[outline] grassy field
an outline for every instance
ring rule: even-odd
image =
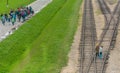
[[[62,67],[66,65],[67,61],[67,55],[70,49],[70,48],[73,38],[75,32],[78,24],[78,20],[79,14],[78,15],[80,5],[82,2],[82,0],[53,0],[53,2],[51,3],[29,21],[27,22],[16,31],[15,32],[14,34],[10,36],[6,39],[0,43],[0,73],[59,73]]]
[[[8,8],[7,5],[7,0],[0,0],[0,13],[7,13],[7,12],[11,10],[9,9],[16,9],[18,7],[24,6],[31,3],[32,2],[36,0],[8,0]]]

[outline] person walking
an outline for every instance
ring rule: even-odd
[[[103,46],[100,46],[99,49],[99,58],[101,58],[102,60],[103,56],[103,52],[102,54]]]
[[[23,20],[22,22],[26,21],[25,20],[25,11],[23,9],[21,12],[21,16]]]
[[[19,23],[21,20],[21,9],[19,7],[17,11],[16,12]]]
[[[96,51],[96,57],[99,56],[99,44],[97,44],[95,49]]]
[[[16,22],[16,15],[15,10],[12,14],[13,19],[14,17],[14,22]]]
[[[10,22],[11,18],[10,14],[9,16],[8,14],[8,22]]]
[[[33,15],[34,13],[34,11],[30,5],[29,9],[31,14]]]
[[[6,12],[5,16],[5,20],[8,21],[8,14]]]
[[[14,25],[15,21],[14,17],[11,18],[12,25]]]
[[[1,14],[1,20],[3,25],[5,25],[5,15],[3,14]]]

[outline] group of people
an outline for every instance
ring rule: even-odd
[[[13,26],[17,19],[20,23],[21,21],[24,22],[25,21],[27,17],[34,14],[34,11],[31,6],[29,7],[20,7],[15,10],[11,10],[8,15],[6,12],[5,14],[1,14],[0,17],[1,20],[3,25],[5,25],[6,22],[11,23],[12,23]]]
[[[98,56],[101,60],[103,58],[102,49],[103,51],[103,46],[99,46],[97,43],[96,48],[96,56]]]

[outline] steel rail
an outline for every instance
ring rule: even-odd
[[[83,24],[82,22],[82,28],[81,43],[82,45],[80,47],[81,58],[80,59],[80,69],[79,73],[88,73],[92,63],[91,60],[92,62],[92,58],[95,48],[95,43],[96,39],[95,24],[94,17],[92,4],[91,0],[85,0],[84,7],[83,22],[82,20]],[[87,49],[85,46],[85,45],[87,41],[85,41],[89,38],[88,37],[91,39],[90,44],[92,45],[89,45],[93,47],[92,48],[90,52],[88,48],[89,53],[91,53],[90,56],[90,58],[88,62],[90,63],[87,64],[87,68],[83,68],[85,67],[83,66],[86,59],[85,60],[86,56],[84,56],[88,53],[85,53],[85,49]],[[96,70],[96,66],[95,68],[96,64],[94,67],[95,67],[94,72],[94,73],[98,72]],[[88,33],[89,33],[89,35],[85,34]],[[95,64],[95,60],[94,63]]]
[[[103,37],[104,38],[107,32],[108,30],[109,32],[108,28],[109,30],[110,25],[113,25],[113,31],[111,31],[112,35],[110,41],[110,43],[107,49],[108,49],[105,54],[104,60],[102,64],[102,66],[101,73],[104,73],[105,69],[105,65],[109,54],[110,48],[111,50],[111,45],[115,45],[113,43],[113,39],[116,39],[117,33],[116,35],[119,23],[119,19],[118,19],[117,20],[115,23],[115,18],[114,17],[115,15],[119,18],[120,18],[119,11],[120,13],[120,0],[119,1],[115,8],[113,13],[111,15],[110,21],[109,22],[107,21],[108,24],[104,25],[107,27],[105,27],[106,31],[105,29],[102,34],[101,41],[99,43],[100,46],[103,41]],[[114,19],[114,23],[113,24],[111,23],[113,20]],[[106,18],[106,17],[104,14],[105,18]],[[112,46],[112,48],[113,48],[113,47]]]

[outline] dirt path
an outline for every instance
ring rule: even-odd
[[[104,16],[101,11],[97,0],[93,0],[92,2],[94,11],[94,15],[96,27],[97,36],[97,40],[101,39],[100,38],[100,36],[103,30],[102,30],[105,24]]]
[[[0,20],[0,41],[1,41],[6,38],[6,37],[12,33],[12,29],[15,28],[17,28],[21,25],[25,23],[20,22],[16,22],[14,26],[12,24],[6,23],[4,26]],[[31,6],[35,12],[35,14],[41,11],[46,5],[52,1],[53,0],[36,0],[36,1],[32,3],[29,5],[27,6]]]
[[[98,41],[99,41],[101,33],[102,33],[105,23],[104,15],[103,15],[101,11],[97,0],[94,0],[92,1],[93,3],[94,14],[96,27],[97,37]],[[115,3],[111,4],[110,5],[109,0],[104,0],[108,3],[107,4],[111,10],[112,11],[113,11],[115,6],[116,6],[117,2],[116,4],[117,0],[113,2]]]
[[[117,4],[118,0],[105,0],[107,4],[113,13],[115,7]]]
[[[107,68],[105,73],[120,73],[120,56],[119,58],[120,54],[119,51],[120,53],[120,45],[119,47],[120,41],[120,30],[118,33],[117,40],[114,50],[113,49],[110,53],[110,57],[109,55],[110,59],[109,57]],[[98,39],[98,41],[102,32],[102,30],[104,26],[105,22],[104,21],[104,17],[101,12],[98,5],[97,0],[93,0],[93,3],[94,7],[93,5],[94,9],[95,17],[96,27]],[[109,1],[111,0],[104,0],[108,3],[107,4],[111,10],[112,11],[113,11],[115,6],[116,6],[118,0],[114,1],[115,2],[111,4]]]
[[[120,31],[118,31],[118,34],[116,44],[114,49],[112,50],[111,51],[109,57],[108,63],[106,71],[106,73],[120,73]],[[120,25],[119,28],[120,30]]]
[[[119,51],[120,53],[120,45],[119,47],[120,41],[120,31],[118,31],[118,34],[116,44],[114,49],[112,50],[111,51],[109,57],[108,64],[107,65],[106,72],[104,73],[120,73],[120,56],[119,58],[120,54]],[[116,5],[118,0],[106,0],[107,4],[113,13],[113,11]],[[120,29],[120,26],[119,27]]]
[[[120,73],[120,57],[119,56],[120,56],[120,31],[118,30],[118,34],[116,40],[115,48],[113,48],[113,50],[112,49],[109,56],[109,60],[108,60],[107,69],[106,69],[106,73]],[[120,29],[120,26],[119,27],[118,29]],[[118,1],[118,0],[117,0]],[[115,5],[115,4],[114,5]],[[110,6],[111,7],[111,6]],[[120,24],[119,25],[120,25]]]

